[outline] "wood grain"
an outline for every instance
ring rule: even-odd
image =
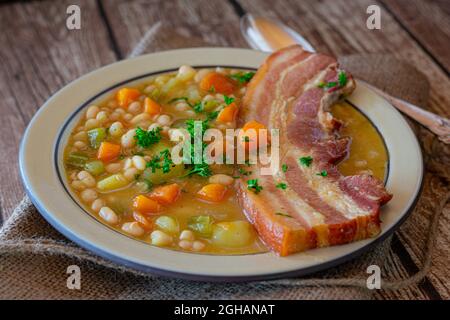
[[[42,1],[5,4],[0,7],[0,41],[2,45],[0,52],[0,109],[2,116],[0,147],[2,154],[0,158],[0,178],[1,182],[0,203],[1,215],[6,218],[24,195],[18,171],[18,147],[23,131],[37,109],[55,92],[71,81],[92,70],[115,60],[115,56],[109,45],[105,27],[98,13],[96,3],[88,0],[77,1],[81,9],[82,22],[81,30],[69,31],[66,27],[66,7],[74,1]]]
[[[445,69],[447,73],[450,72],[450,3],[445,0],[424,1],[422,0],[383,0],[382,2],[389,11],[394,14],[398,22],[402,24],[421,45],[435,57],[437,62]]]

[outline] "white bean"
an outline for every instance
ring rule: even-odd
[[[145,121],[149,121],[151,118],[151,116],[147,113],[141,113],[137,115],[130,120],[130,123],[135,125],[141,122]]]
[[[208,69],[202,69],[198,71],[194,77],[195,82],[200,82],[206,74],[210,73],[211,71]]]
[[[74,146],[79,149],[85,149],[86,147],[87,146],[85,142],[81,141],[76,141],[75,143],[74,141]]]
[[[113,100],[110,100],[107,104],[108,107],[112,109],[113,108],[117,108],[118,106],[118,105],[117,101]]]
[[[115,121],[119,119],[120,118],[120,114],[116,112],[114,112],[110,114],[109,118],[111,121]]]
[[[194,241],[192,245],[192,250],[195,251],[199,251],[203,250],[206,246],[202,241]]]
[[[126,158],[126,160],[124,162],[124,168],[125,170],[129,168],[133,167],[133,163],[131,158]]]
[[[195,240],[195,236],[194,233],[190,230],[183,230],[180,234],[179,239],[182,240],[186,240],[191,241]]]
[[[99,125],[100,125],[98,120],[94,119],[88,119],[85,123],[85,129],[88,130],[99,127]]]
[[[92,204],[91,203],[91,208],[94,212],[98,213],[102,207],[104,207],[106,204],[104,200],[99,198],[95,200],[94,200]]]
[[[79,180],[83,182],[83,184],[87,187],[92,187],[96,186],[96,181],[90,173],[86,171],[80,171],[77,176]]]
[[[171,244],[173,240],[171,236],[170,236],[164,232],[159,230],[156,230],[151,233],[151,242],[153,245],[160,246],[166,246]]]
[[[107,121],[108,120],[108,116],[107,112],[103,111],[101,111],[97,114],[96,119],[99,123],[103,123]]]
[[[232,177],[224,174],[215,174],[209,178],[209,183],[215,183],[225,185],[229,185],[233,184],[234,180]]]
[[[153,90],[156,89],[156,86],[151,84],[152,85],[148,85],[144,90],[145,93],[148,94],[152,93]]]
[[[126,148],[130,148],[134,146],[135,144],[135,138],[134,140],[135,133],[135,129],[131,129],[121,137],[121,142],[122,146]]]
[[[88,108],[86,112],[86,119],[91,119],[95,118],[97,114],[100,110],[99,106],[93,105],[89,107]]]
[[[128,107],[128,112],[135,115],[140,113],[141,111],[141,103],[137,101],[133,101],[135,102],[130,103]]]
[[[206,101],[204,102],[214,100],[216,99],[211,95],[210,94],[206,95],[203,99],[203,101]]]
[[[121,108],[117,108],[113,111],[121,115],[122,115],[126,113],[124,109]]]
[[[96,200],[98,196],[97,192],[93,189],[84,189],[80,194],[80,196],[83,201],[84,202],[89,204]]]
[[[80,191],[85,189],[86,188],[85,184],[82,181],[76,180],[72,182],[71,185],[74,189]]]
[[[146,162],[142,156],[136,155],[135,154],[132,159],[134,167],[141,171],[145,170],[146,166]]]
[[[182,240],[178,242],[179,247],[180,247],[185,250],[191,250],[192,248],[193,242],[191,241],[186,240]]]
[[[157,119],[157,122],[162,126],[166,126],[170,125],[171,121],[171,119],[169,115],[162,114],[164,115],[160,115]]]
[[[118,137],[122,135],[123,133],[123,125],[121,122],[117,121],[117,122],[112,123],[109,129],[109,133],[114,137]]]
[[[87,141],[87,133],[85,131],[81,131],[79,132],[73,136],[73,139],[76,141]]]
[[[133,117],[134,116],[130,113],[127,113],[123,115],[122,118],[126,121],[130,121]]]
[[[121,229],[125,232],[131,235],[136,236],[138,237],[143,235],[145,232],[145,230],[140,226],[138,222],[128,222],[123,224]]]
[[[154,123],[152,124],[148,127],[148,131],[149,131],[153,130],[157,128],[161,128],[161,124],[160,126],[158,123]]]
[[[117,173],[121,170],[122,166],[121,163],[111,163],[107,165],[106,164],[105,171],[109,173]]]
[[[183,102],[180,102],[175,105],[175,109],[178,111],[184,111],[189,110],[189,105],[187,103]]]
[[[183,65],[179,68],[178,73],[177,77],[178,76],[181,80],[187,81],[185,80],[190,80],[195,75],[196,71],[191,66],[187,65]]]
[[[126,169],[124,173],[124,177],[129,181],[131,181],[135,180],[137,173],[138,175],[138,170],[135,168],[128,168],[130,169]]]
[[[117,224],[119,220],[118,216],[117,215],[111,208],[104,206],[99,211],[99,216],[108,223],[111,224]]]

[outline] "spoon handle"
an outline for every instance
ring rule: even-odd
[[[450,123],[449,119],[442,117],[438,115],[425,110],[415,105],[398,98],[394,97],[383,91],[365,82],[365,83],[369,88],[385,98],[387,100],[395,107],[402,112],[422,125],[427,128],[438,136],[439,140],[446,144],[450,144]]]

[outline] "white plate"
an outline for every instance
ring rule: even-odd
[[[257,68],[266,56],[265,53],[243,49],[213,48],[194,48],[169,51],[146,55],[112,64],[90,73],[66,86],[49,99],[39,110],[30,123],[24,135],[20,150],[20,171],[27,193],[46,220],[71,240],[101,256],[133,268],[157,274],[200,280],[231,281],[275,278],[293,275],[301,275],[331,267],[350,259],[363,252],[394,231],[408,215],[414,206],[421,188],[423,171],[422,157],[419,145],[412,131],[401,115],[386,101],[359,83],[356,90],[348,100],[360,109],[375,125],[383,137],[389,153],[389,173],[386,183],[388,190],[394,194],[393,199],[382,210],[382,233],[376,238],[339,246],[317,249],[281,258],[272,253],[230,256],[220,256],[184,253],[152,246],[125,236],[102,224],[87,213],[74,201],[64,185],[66,184],[61,157],[69,133],[80,117],[80,110],[90,104],[103,99],[113,89],[161,72],[176,70],[180,65],[187,64],[195,67],[206,66],[230,66],[244,68]]]

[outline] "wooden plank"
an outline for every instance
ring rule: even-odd
[[[411,34],[430,54],[434,56],[437,62],[448,72],[450,72],[450,3],[445,0],[435,0],[431,1],[415,0],[382,0],[384,5]]]
[[[238,0],[244,11],[282,21],[302,34],[318,51],[327,52],[339,56],[356,53],[389,53],[414,65],[426,75],[430,83],[431,89],[428,108],[433,111],[448,116],[449,112],[450,94],[447,89],[450,83],[448,77],[433,60],[396,21],[389,12],[382,8],[382,30],[369,30],[364,26],[367,18],[366,8],[374,2],[368,0],[348,1],[339,0],[327,1],[305,1],[283,0],[275,2],[252,0]],[[422,254],[422,245],[426,236],[427,229],[423,227],[427,219],[416,213],[399,232],[399,238],[403,240],[408,252],[417,265]],[[428,280],[432,282],[442,296],[448,299],[448,281],[444,282],[448,279],[447,270],[443,262],[434,264]],[[431,153],[433,149],[449,149],[437,143],[426,130],[420,128],[418,135],[422,142],[426,142],[433,146],[425,149],[426,157],[435,157],[436,153]],[[416,297],[418,291],[423,296],[433,297],[434,292],[425,292],[426,285],[421,288],[416,286],[398,293],[398,298]],[[442,236],[438,240],[438,252],[446,252],[450,244],[448,237]],[[443,235],[450,234],[449,224],[443,224],[441,230]],[[441,185],[432,191],[442,194],[448,187]],[[441,161],[436,166],[446,168],[445,156],[441,156]],[[449,257],[448,252],[442,259]],[[398,274],[402,271],[397,267]],[[434,198],[435,203],[439,198]]]
[[[89,71],[116,60],[107,40],[107,34],[95,2],[87,0],[76,1],[80,6],[82,19],[81,30],[69,31],[66,27],[66,7],[74,2],[66,0],[64,1],[42,1],[10,3],[1,6],[0,15],[0,41],[2,45],[0,52],[0,59],[2,66],[0,70],[0,110],[2,117],[0,148],[2,155],[0,159],[0,178],[1,182],[0,203],[1,215],[5,218],[10,215],[24,194],[18,171],[18,146],[25,127],[39,106],[61,87]]]
[[[153,28],[154,32],[147,52],[152,52],[177,48],[207,46],[221,46],[248,47],[239,30],[239,18],[235,13],[232,5],[225,1],[211,1],[207,0],[187,1],[180,0],[172,1],[145,2],[141,1],[111,0],[104,1],[102,3],[107,17],[110,22],[112,30],[120,51],[124,56],[128,55],[148,29]]]

